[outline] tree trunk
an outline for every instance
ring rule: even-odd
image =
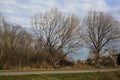
[[[59,68],[59,64],[57,63],[60,63],[53,60],[55,59],[52,59],[52,65],[55,69]]]
[[[55,67],[56,69],[60,68],[59,63],[60,62],[55,62]]]
[[[96,62],[96,63],[95,67],[98,68],[100,67],[99,59],[100,59],[99,55],[99,51],[97,51]]]
[[[59,64],[58,66],[59,61],[55,61],[54,58],[53,54],[51,50],[49,50],[50,56],[50,60],[51,64],[55,69],[59,68]]]

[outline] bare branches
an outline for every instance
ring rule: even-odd
[[[98,56],[97,58],[99,58],[99,54],[100,52],[103,48],[103,47],[107,46],[112,42],[113,42],[119,38],[120,38],[119,33],[117,20],[114,19],[111,15],[100,12],[95,12],[96,11],[92,12],[87,13],[89,14],[84,18],[84,26],[86,27],[86,31],[85,34],[86,38],[84,38],[85,40],[89,45],[90,46],[93,48],[94,48],[95,51]]]
[[[54,59],[55,55],[56,54],[60,52],[62,50],[66,53],[65,55],[69,53],[67,52],[66,52],[68,48],[72,49],[74,47],[75,49],[76,43],[80,43],[81,42],[77,41],[78,34],[75,33],[77,33],[76,30],[80,27],[79,24],[80,21],[79,20],[76,16],[72,15],[73,16],[67,16],[63,14],[57,10],[55,9],[56,10],[51,10],[47,12],[46,11],[43,15],[43,13],[41,13],[35,16],[33,20],[33,25],[32,23],[34,31],[34,32],[36,36],[39,43],[40,45],[41,43],[43,47],[49,52],[52,59]],[[56,59],[58,60],[54,60],[54,63],[59,60],[61,59]],[[57,52],[53,53],[54,49]],[[73,40],[75,37],[76,41]],[[64,57],[63,55],[62,59]],[[70,46],[67,45],[72,45]]]

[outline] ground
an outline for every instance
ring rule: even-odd
[[[35,75],[36,74],[32,75],[34,74],[28,75],[11,75],[7,76],[9,75],[5,76],[0,76],[0,80],[120,80],[120,71],[115,71],[113,72],[99,72],[85,73],[70,73],[56,74],[47,74]]]

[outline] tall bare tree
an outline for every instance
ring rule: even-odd
[[[47,49],[45,50],[49,52],[48,53],[50,57],[49,56],[52,65],[56,68],[58,65],[60,60],[64,58],[67,55],[76,51],[75,49],[79,47],[80,45],[80,39],[77,37],[79,37],[77,31],[78,33],[78,31],[80,27],[80,23],[79,19],[75,15],[69,16],[67,16],[63,14],[56,9],[52,9],[54,10],[51,10],[47,12],[38,14],[39,15],[35,15],[34,19],[32,21],[32,25],[34,32],[35,36],[42,48]],[[60,52],[62,52],[65,54],[60,54]]]
[[[99,67],[99,57],[100,57],[99,55],[102,50],[107,46],[110,46],[111,44],[111,43],[115,42],[120,38],[119,33],[118,22],[114,17],[109,14],[108,14],[101,12],[91,11],[87,13],[89,14],[85,16],[84,21],[83,23],[84,27],[85,30],[83,30],[84,34],[84,36],[82,36],[83,38],[88,44],[91,49],[93,49],[93,51],[96,55],[96,66]]]

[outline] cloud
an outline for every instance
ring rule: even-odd
[[[114,15],[120,18],[119,12],[120,10],[120,6],[118,4],[120,3],[119,0],[0,0],[0,12],[7,17],[10,21],[15,23],[15,22],[22,25],[22,26],[27,27],[24,25],[28,25],[29,28],[30,22],[30,18],[34,16],[36,13],[43,12],[50,10],[52,8],[56,8],[60,10],[62,12],[66,14],[72,14],[72,13],[76,14],[80,17],[82,17],[88,12],[86,11],[92,10],[101,11],[111,13],[112,11],[113,15]],[[117,3],[116,5],[115,3],[116,1]],[[112,3],[113,1],[114,3]]]
[[[9,16],[8,19],[8,21],[10,21],[15,24],[16,24],[17,21],[17,24],[22,24],[22,26],[27,27],[29,27],[30,23],[30,19],[28,18],[21,17],[15,16]]]

